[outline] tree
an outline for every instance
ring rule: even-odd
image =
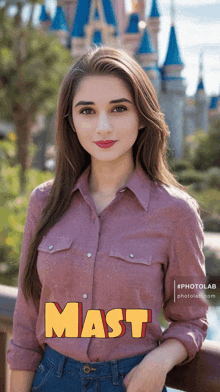
[[[22,8],[25,3],[17,1],[17,6],[18,10],[15,17],[9,17],[7,13],[8,3],[0,9],[0,39],[1,43],[0,52],[0,116],[2,119],[14,122],[17,136],[17,155],[20,166],[20,191],[24,194],[26,187],[26,177],[25,173],[28,166],[28,148],[31,135],[30,133],[31,125],[36,119],[37,114],[42,113],[46,115],[50,115],[55,112],[57,104],[57,96],[60,84],[63,78],[65,73],[74,60],[68,49],[64,48],[57,37],[50,36],[41,28],[35,28],[30,22],[25,26],[22,24],[21,15]],[[32,8],[36,1],[32,0]]]

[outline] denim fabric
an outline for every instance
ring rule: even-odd
[[[124,377],[128,374],[133,367],[140,363],[146,354],[121,359],[102,362],[92,362],[88,363],[77,361],[61,354],[46,345],[46,349],[43,357],[39,365],[34,378],[31,392],[114,392],[122,392],[126,391],[123,381]],[[165,385],[162,392],[167,392]]]

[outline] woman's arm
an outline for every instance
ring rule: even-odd
[[[124,384],[127,389],[127,392],[143,392],[147,390],[149,392],[161,392],[166,380],[167,373],[176,365],[180,363],[186,359],[188,354],[186,349],[182,343],[176,339],[166,339],[160,346],[153,350],[144,357],[140,364],[136,366],[128,373],[124,379]]]
[[[11,372],[10,384],[10,388],[9,392],[31,392],[31,388],[35,374],[35,372],[33,371],[13,370]]]
[[[187,358],[188,354],[186,349],[184,346],[179,340],[175,339],[167,339],[159,346],[150,353],[146,355],[148,355],[153,354],[156,362],[160,363],[162,360],[162,364],[166,366],[165,367],[167,373],[176,365],[182,362]],[[147,356],[142,360],[143,362],[144,360]]]
[[[27,302],[23,294],[21,287],[21,282],[27,259],[28,249],[36,229],[38,220],[41,212],[42,206],[41,200],[42,198],[39,186],[32,191],[28,206],[26,219],[22,243],[21,255],[18,279],[18,293],[16,301],[13,319],[13,334],[12,338],[9,342],[6,358],[11,370],[30,371],[36,371],[43,355],[43,350],[38,341],[36,335],[36,326],[38,317],[38,313],[32,301]]]

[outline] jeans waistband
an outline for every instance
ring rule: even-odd
[[[68,372],[76,374],[81,377],[88,378],[104,377],[110,375],[114,378],[112,379],[116,381],[118,380],[118,373],[128,373],[134,366],[138,365],[141,361],[147,354],[146,353],[136,356],[102,362],[84,362],[78,361],[59,353],[51,348],[50,346],[46,345],[45,356],[49,361],[56,369],[56,373],[58,377],[62,376],[64,369]]]

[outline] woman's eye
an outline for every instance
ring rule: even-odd
[[[119,113],[120,113],[126,110],[127,110],[127,108],[123,106],[118,106],[114,108],[113,111],[117,110],[115,111]],[[92,111],[94,110],[91,108],[85,108],[81,110],[80,113],[83,114],[91,114],[91,110]]]
[[[90,112],[88,113],[87,111],[91,111],[94,110],[90,108],[86,108],[84,109],[79,113],[85,114],[84,113],[82,113],[86,111],[85,115],[86,114],[92,114]]]
[[[115,107],[114,110],[116,109],[120,109],[118,110],[116,111],[118,112],[122,112],[126,110],[127,110],[127,108],[123,106],[117,106],[119,107]],[[122,110],[121,111],[121,109],[122,109]]]

